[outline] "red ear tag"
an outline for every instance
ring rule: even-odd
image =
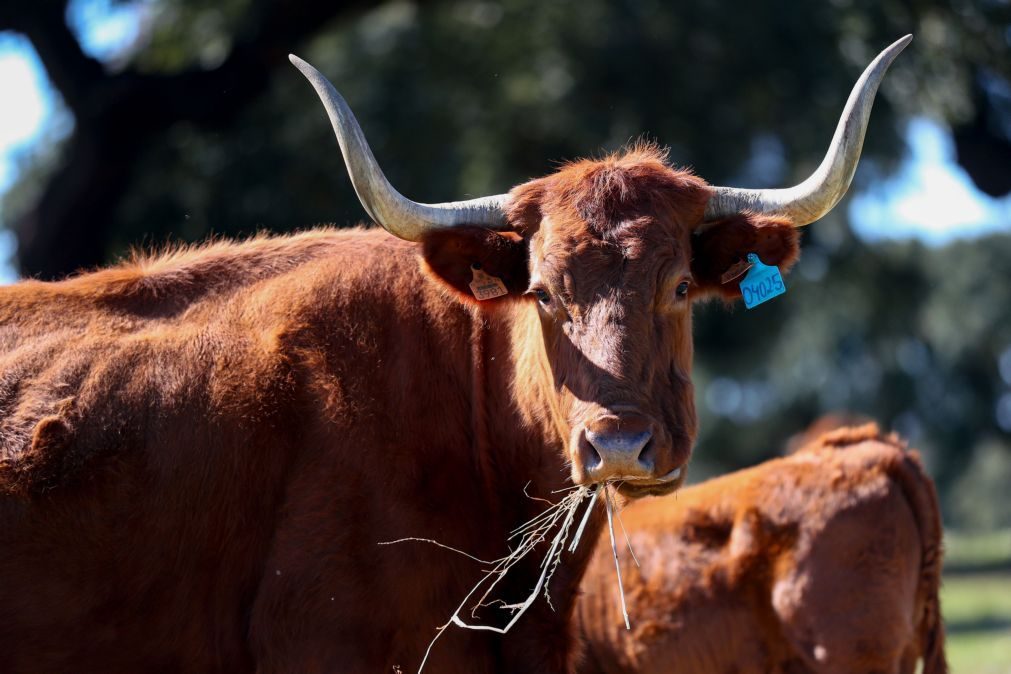
[[[471,267],[473,278],[469,285],[475,298],[482,301],[507,295],[508,291],[502,281],[498,277],[492,276],[482,271],[480,263],[473,263]]]

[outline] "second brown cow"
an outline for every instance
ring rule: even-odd
[[[587,646],[580,674],[635,672],[642,674],[783,673],[913,673],[921,657],[925,674],[947,672],[938,596],[941,561],[941,523],[936,492],[915,453],[907,452],[893,436],[882,436],[874,425],[833,431],[794,454],[683,490],[676,497],[638,502],[621,514],[640,567],[624,554],[621,564],[632,630],[626,632],[616,591],[614,560],[605,535],[584,580],[579,615]]]

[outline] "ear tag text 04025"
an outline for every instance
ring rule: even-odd
[[[778,267],[763,264],[755,253],[749,253],[746,260],[752,265],[747,274],[739,285],[746,308],[750,309],[786,292],[786,287]]]
[[[502,281],[498,277],[492,276],[483,271],[479,263],[473,263],[471,267],[473,278],[469,285],[472,292],[476,299],[481,300],[486,300],[496,298],[508,294],[508,291]]]

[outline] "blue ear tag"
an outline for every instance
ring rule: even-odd
[[[755,253],[748,253],[747,258],[748,263],[752,265],[744,279],[739,283],[746,308],[750,309],[786,292],[786,287],[777,266],[770,266],[763,264]]]

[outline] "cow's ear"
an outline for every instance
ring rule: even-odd
[[[499,302],[520,296],[528,287],[527,247],[523,237],[511,232],[500,233],[477,227],[460,227],[445,231],[438,231],[425,235],[422,243],[424,259],[429,272],[446,284],[465,301],[478,302],[471,285],[476,273],[485,287],[492,287],[491,294],[495,294],[495,278],[507,292],[498,297],[479,300],[483,304]]]
[[[756,253],[764,264],[779,267],[784,274],[790,269],[799,256],[799,231],[783,218],[746,213],[742,213],[719,221],[707,224],[692,236],[692,257],[691,270],[697,286],[707,294],[715,294],[729,300],[739,298],[741,294],[739,287],[748,253]]]
[[[423,241],[424,258],[429,271],[448,285],[464,300],[488,304],[516,298],[525,293],[529,285],[529,270],[528,265],[529,237],[539,228],[541,216],[541,203],[545,188],[544,179],[537,179],[512,189],[505,215],[511,232],[496,232],[476,227],[462,227],[426,235]],[[475,278],[475,265],[480,272],[482,280],[494,286],[496,278],[508,293],[496,298],[477,300],[471,285]]]

